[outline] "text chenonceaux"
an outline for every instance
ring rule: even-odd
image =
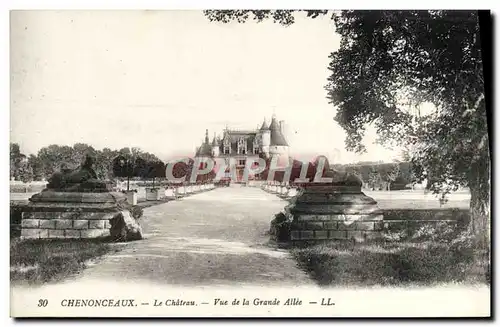
[[[155,307],[164,306],[196,306],[199,304],[203,305],[204,304],[218,306],[237,306],[239,305],[246,306],[250,305],[255,306],[277,306],[281,305],[286,306],[299,306],[304,304],[303,300],[299,298],[288,298],[284,300],[276,298],[268,299],[264,299],[256,297],[258,298],[248,299],[244,298],[240,299],[234,299],[231,301],[218,298],[214,299],[210,302],[202,302],[198,303],[192,300],[174,299],[167,299],[163,300],[155,299],[151,301],[138,303],[135,299],[64,299],[59,303],[63,307],[134,307],[148,305]],[[309,301],[308,304],[318,304],[322,306],[330,306],[336,304],[329,298],[321,298],[321,301]]]
[[[193,160],[193,169],[189,181],[196,182],[198,176],[206,175],[212,172],[217,172],[214,181],[219,181],[224,178],[228,178],[234,181],[248,181],[250,177],[261,173],[268,169],[267,180],[270,181],[274,180],[275,173],[280,171],[284,172],[282,182],[288,182],[291,178],[293,167],[289,162],[280,162],[279,157],[273,157],[269,164],[262,158],[256,158],[248,157],[244,159],[238,160],[234,158],[221,158],[197,157],[193,159],[185,158],[171,161],[166,164],[166,177],[169,182],[176,183],[181,183],[186,182],[188,176],[175,177],[173,172],[176,164],[183,163],[187,165]],[[323,177],[323,171],[325,167],[329,169],[327,157],[318,157],[315,164],[316,171],[313,179],[307,178],[308,169],[310,163],[306,161],[301,162],[299,177],[294,179],[292,182],[297,183],[332,183],[332,177]],[[241,166],[241,161],[244,161],[243,175],[238,177],[237,170],[237,163]]]
[[[66,307],[133,307],[137,305],[134,299],[63,299],[61,302],[61,306]]]

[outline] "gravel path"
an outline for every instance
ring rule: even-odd
[[[305,272],[299,269],[287,251],[279,250],[267,245],[269,225],[273,215],[281,210],[286,202],[257,188],[232,186],[228,188],[221,188],[145,209],[142,223],[145,236],[144,240],[128,244],[124,250],[107,256],[87,269],[77,278],[80,282],[113,280],[117,281],[186,286],[243,285],[299,286],[314,285]]]

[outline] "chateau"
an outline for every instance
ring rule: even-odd
[[[196,157],[226,158],[226,162],[231,158],[235,158],[238,177],[242,174],[246,159],[250,157],[260,157],[266,159],[270,159],[277,156],[280,158],[280,163],[283,159],[288,162],[289,145],[285,137],[284,124],[283,120],[278,122],[274,114],[269,125],[268,125],[265,118],[260,128],[253,130],[232,130],[226,127],[221,137],[215,135],[210,143],[207,129],[206,131],[205,140],[196,150]]]

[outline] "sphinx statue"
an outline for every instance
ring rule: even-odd
[[[302,185],[295,196],[290,199],[288,204],[271,222],[270,234],[272,239],[279,242],[289,241],[295,244],[309,244],[320,242],[336,240],[340,241],[345,240],[360,242],[373,239],[380,239],[382,235],[383,221],[383,212],[379,209],[375,200],[362,192],[362,180],[354,174],[334,169],[330,166],[326,157],[320,156],[314,162],[314,174],[319,177],[332,179],[319,182],[312,181]]]
[[[129,204],[126,197],[123,193],[113,191],[113,183],[99,178],[94,168],[95,158],[87,154],[81,165],[75,169],[69,169],[64,166],[50,177],[47,187],[42,191],[33,195],[23,213],[23,219],[41,219],[48,222],[44,228],[29,225],[22,227],[21,237],[46,239],[69,238],[81,239],[86,238],[108,238],[115,241],[126,241],[142,239],[142,230],[138,220],[143,215],[140,207]]]
[[[87,154],[81,166],[75,169],[69,169],[63,166],[60,171],[54,173],[48,180],[47,189],[50,190],[62,192],[107,192],[111,191],[112,186],[110,182],[99,179],[94,168],[95,162],[95,158],[88,154]]]
[[[323,162],[323,171],[322,178],[332,178],[332,184],[339,186],[348,186],[357,187],[361,188],[362,184],[361,179],[357,176],[351,173],[344,171],[339,171],[331,168],[328,160],[325,156],[319,156],[314,163],[315,167],[318,167],[321,161]]]

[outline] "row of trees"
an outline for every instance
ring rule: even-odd
[[[411,162],[397,162],[393,163],[370,163],[343,165],[333,165],[328,167],[340,173],[349,173],[356,176],[362,183],[364,188],[380,190],[403,189],[408,185],[412,188],[415,183],[422,181],[416,177],[418,176]],[[301,161],[293,160],[291,173],[289,181],[291,182],[300,177],[303,163]],[[318,162],[309,162],[306,177],[311,181],[315,178]],[[270,160],[266,160],[266,168],[263,172],[259,174],[258,179],[267,180],[269,173]],[[285,173],[284,171],[275,171],[273,178],[274,181],[283,181]],[[328,165],[323,168],[327,169]]]
[[[138,148],[123,148],[119,150],[113,150],[106,148],[99,150],[87,144],[79,143],[72,146],[51,145],[40,149],[37,155],[32,154],[28,156],[22,153],[18,144],[10,143],[10,178],[25,182],[46,180],[55,172],[62,169],[70,169],[77,168],[83,161],[87,153],[96,158],[94,169],[98,177],[102,179],[127,178],[127,187],[131,178],[149,179],[153,181],[153,188],[156,180],[166,180],[166,164],[153,154],[143,151]],[[190,180],[194,164],[194,159],[189,159],[188,163],[182,162],[176,163],[173,168],[174,177],[179,178],[186,177],[186,181]],[[215,178],[215,171],[210,173],[198,176],[196,182],[202,182]]]
[[[127,190],[129,190],[129,184],[130,178],[137,177],[144,179],[152,179],[152,187],[154,187],[157,179],[161,182],[166,182],[167,177],[166,172],[167,165],[161,161],[157,160],[151,161],[146,161],[140,157],[128,156],[120,155],[113,160],[113,173],[115,177],[122,177],[127,178]],[[191,157],[186,163],[182,161],[176,162],[172,168],[172,174],[174,178],[185,178],[184,182],[190,182],[195,162]],[[215,170],[210,171],[210,172],[196,176],[195,182],[205,182],[213,180],[216,176]],[[199,169],[203,168],[201,163]]]
[[[402,189],[409,185],[412,189],[415,183],[422,181],[418,179],[415,167],[409,162],[396,162],[394,163],[365,164],[345,165],[336,169],[347,171],[355,175],[362,180],[363,186],[369,189],[385,189],[389,190],[394,189]]]
[[[74,144],[73,146],[50,145],[40,149],[37,154],[26,155],[22,153],[19,145],[15,143],[10,143],[10,177],[16,180],[27,182],[35,180],[36,181],[47,180],[55,172],[62,169],[71,169],[79,167],[84,160],[86,153],[96,158],[95,166],[94,168],[99,178],[104,179],[111,179],[117,175],[113,170],[113,160],[118,157],[134,158],[132,160],[140,157],[141,169],[135,169],[133,175],[138,176],[146,176],[153,173],[147,170],[161,161],[158,157],[153,154],[143,151],[138,148],[123,148],[119,150],[113,150],[106,148],[100,150],[96,149],[89,145],[81,143]]]

